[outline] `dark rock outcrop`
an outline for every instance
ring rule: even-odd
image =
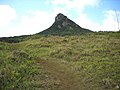
[[[85,29],[81,27],[74,22],[68,18],[66,18],[68,17],[60,13],[55,17],[55,21],[52,26],[45,30],[39,33],[39,34],[44,35],[61,35],[59,36],[64,35],[77,35],[83,33],[88,33],[93,32],[87,29]]]

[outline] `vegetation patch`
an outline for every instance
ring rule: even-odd
[[[80,90],[78,89],[87,90],[119,90],[120,88],[120,34],[119,32],[111,33],[104,32],[100,32],[98,33],[69,36],[45,36],[35,35],[24,38],[22,38],[23,40],[17,43],[12,43],[0,42],[0,90],[12,90],[21,89],[26,90],[26,89],[30,90],[34,89],[49,90],[69,90],[70,86],[72,89],[70,90]]]

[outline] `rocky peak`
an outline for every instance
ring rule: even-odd
[[[66,16],[61,13],[60,13],[55,17],[55,21],[56,23],[59,22],[58,27],[59,28],[66,26],[70,24],[70,20],[66,17],[68,16]]]
[[[55,18],[55,22],[47,29],[41,32],[40,33],[40,34],[45,35],[76,35],[81,33],[85,33],[92,32],[92,31],[82,28],[74,22],[71,20],[66,16],[61,13],[57,14],[57,16]]]
[[[66,16],[61,13],[60,13],[56,16],[55,21],[55,22],[60,21],[64,21],[68,18]]]

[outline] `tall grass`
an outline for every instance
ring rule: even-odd
[[[40,36],[34,36],[29,39],[22,41],[24,42],[14,43],[16,44],[12,43],[11,44],[0,42],[0,89],[2,90],[6,90],[6,89],[10,90],[23,89],[37,89],[52,88],[56,86],[54,84],[53,86],[53,82],[50,77],[49,73],[45,70],[39,65],[36,63],[40,60],[36,59],[38,58],[50,60],[54,60],[55,62],[59,62],[59,64],[65,64],[69,69],[75,73],[77,72],[82,81],[87,85],[91,85],[92,90],[98,87],[102,89],[103,90],[119,90],[120,86],[120,33],[113,33],[105,34],[101,33],[103,34],[94,34],[75,36],[48,36],[44,37]],[[46,81],[44,80],[48,80],[50,82],[45,83]]]

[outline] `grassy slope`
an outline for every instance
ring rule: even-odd
[[[28,90],[32,89],[51,90],[80,90],[78,89],[87,90],[117,90],[117,89],[120,85],[120,34],[118,33],[113,33],[111,34],[92,35],[70,36],[66,36],[62,37],[58,36],[46,36],[48,37],[39,36],[39,38],[35,37],[23,42],[11,44],[9,43],[4,43],[0,42],[0,90],[9,89],[13,90],[18,89]]]

